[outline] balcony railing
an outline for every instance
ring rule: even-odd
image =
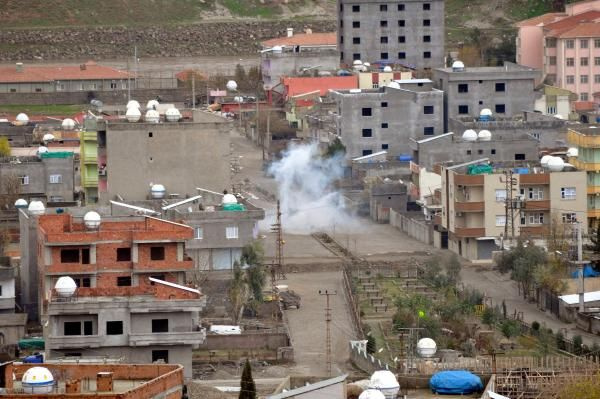
[[[467,238],[467,237],[472,238],[482,237],[485,236],[485,228],[472,228],[460,227],[456,227],[454,230],[454,234],[458,237],[462,237]]]
[[[533,173],[531,174],[523,174],[519,175],[519,181],[521,185],[545,185],[550,183],[550,173]]]
[[[484,210],[484,202],[482,201],[480,202],[455,202],[454,206],[455,210],[455,212],[483,212]]]
[[[530,211],[540,211],[549,210],[550,208],[550,200],[526,200],[525,203],[525,210]]]
[[[87,335],[65,336],[55,336],[49,335],[46,340],[46,349],[58,349],[81,348],[97,348],[101,346],[102,337],[98,335]]]
[[[533,237],[541,237],[547,234],[548,233],[549,225],[545,224],[544,225],[532,226],[522,226],[519,228],[521,237],[522,236]]]
[[[160,344],[161,345],[173,345],[177,344],[188,345],[193,345],[202,344],[206,338],[206,333],[204,329],[200,331],[178,332],[156,333],[129,333],[129,342],[130,346],[147,346]]]
[[[484,185],[484,175],[472,175],[456,174],[454,178],[454,183],[457,185],[466,185],[464,186],[473,185]]]

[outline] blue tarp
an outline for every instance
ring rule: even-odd
[[[458,371],[445,371],[439,372],[432,376],[429,383],[431,391],[438,394],[460,395],[463,394],[470,394],[474,392],[478,392],[483,390],[483,386],[481,378],[467,371],[456,370]]]
[[[584,277],[596,277],[600,276],[600,272],[595,271],[590,264],[584,266],[583,273]],[[575,271],[571,273],[572,277],[574,278],[578,278],[579,276],[579,270],[575,270]]]

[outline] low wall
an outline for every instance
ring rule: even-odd
[[[245,350],[262,349],[277,350],[282,347],[290,346],[289,337],[284,333],[253,333],[251,334],[229,335],[207,335],[204,343],[198,347],[199,349],[208,350],[215,350],[235,348],[237,350]]]
[[[433,230],[430,225],[407,217],[391,209],[389,217],[390,224],[402,231],[411,237],[430,245],[433,245]]]
[[[592,334],[600,335],[600,319],[596,316],[591,314],[587,314],[577,313],[577,317],[576,322],[577,328],[578,328]]]
[[[358,368],[366,373],[371,374],[378,370],[390,370],[389,366],[373,356],[367,353],[359,341],[350,341],[350,359],[353,364]]]

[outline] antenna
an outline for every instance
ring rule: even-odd
[[[327,371],[329,376],[331,376],[332,366],[331,340],[331,331],[330,327],[332,318],[331,315],[330,296],[337,295],[337,291],[330,292],[327,290],[323,291],[319,290],[319,295],[326,296],[325,320],[326,324],[326,357]]]

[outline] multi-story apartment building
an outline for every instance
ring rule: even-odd
[[[453,67],[433,69],[433,77],[436,87],[444,92],[444,102],[445,128],[448,129],[448,120],[452,118],[465,117],[479,117],[481,110],[488,108],[498,117],[511,117],[516,114],[533,110],[535,100],[534,83],[539,74],[538,70],[508,62],[500,67],[465,67],[461,62],[457,62]]]
[[[0,353],[5,353],[8,345],[16,345],[19,339],[25,337],[25,327],[27,320],[27,315],[23,313],[15,313],[16,309],[16,294],[18,271],[17,265],[13,263],[9,257],[0,256]]]
[[[367,62],[395,63],[418,69],[428,69],[444,66],[444,42],[445,38],[444,27],[444,0],[338,0],[338,40],[340,51],[340,58],[343,63],[351,65],[355,59]]]
[[[46,354],[49,359],[66,356],[105,356],[124,359],[130,363],[149,363],[162,360],[166,363],[178,363],[184,365],[186,378],[191,377],[192,347],[204,342],[205,334],[199,327],[199,313],[204,307],[205,299],[198,289],[186,285],[185,274],[194,267],[184,251],[185,241],[193,237],[193,229],[189,226],[150,217],[129,217],[100,220],[99,214],[89,213],[82,219],[64,213],[51,215],[37,215],[37,243],[32,243],[37,249],[39,278],[40,312],[46,344]],[[57,279],[66,275],[75,280],[77,287],[73,296],[62,295],[54,289]]]
[[[338,104],[338,122],[337,133],[346,147],[346,157],[350,159],[376,153],[382,150],[393,156],[411,153],[409,138],[420,139],[443,133],[443,92],[434,88],[432,81],[426,79],[397,80],[382,88],[363,90],[332,90],[331,94]]]
[[[85,201],[88,205],[98,202],[99,180],[98,157],[98,137],[97,130],[98,128],[97,119],[92,117],[86,117],[83,121],[84,128],[80,133],[80,179]],[[105,174],[103,176],[102,187],[105,187],[106,183]]]
[[[442,210],[441,219],[442,225],[448,232],[448,248],[459,255],[471,260],[491,260],[492,252],[498,249],[496,242],[504,232],[507,223],[506,210],[507,191],[504,170],[495,169],[489,174],[473,174],[468,172],[467,163],[441,168],[442,184]],[[586,196],[586,176],[584,171],[560,172],[552,172],[544,171],[540,168],[533,168],[522,174],[512,174],[516,182],[514,197],[520,200],[520,208],[514,212],[515,237],[541,239],[548,235],[551,224],[555,223],[557,227],[568,229],[574,221],[581,222],[582,229],[587,230],[587,221],[585,217],[587,209]],[[512,235],[512,227],[507,235]]]
[[[598,20],[600,16],[600,0],[580,2],[566,5],[564,12],[549,13],[523,21],[517,24],[518,29],[517,44],[517,63],[542,70],[545,82],[571,91],[577,94],[580,101],[591,101],[600,102],[594,95],[600,91],[600,24]]]

